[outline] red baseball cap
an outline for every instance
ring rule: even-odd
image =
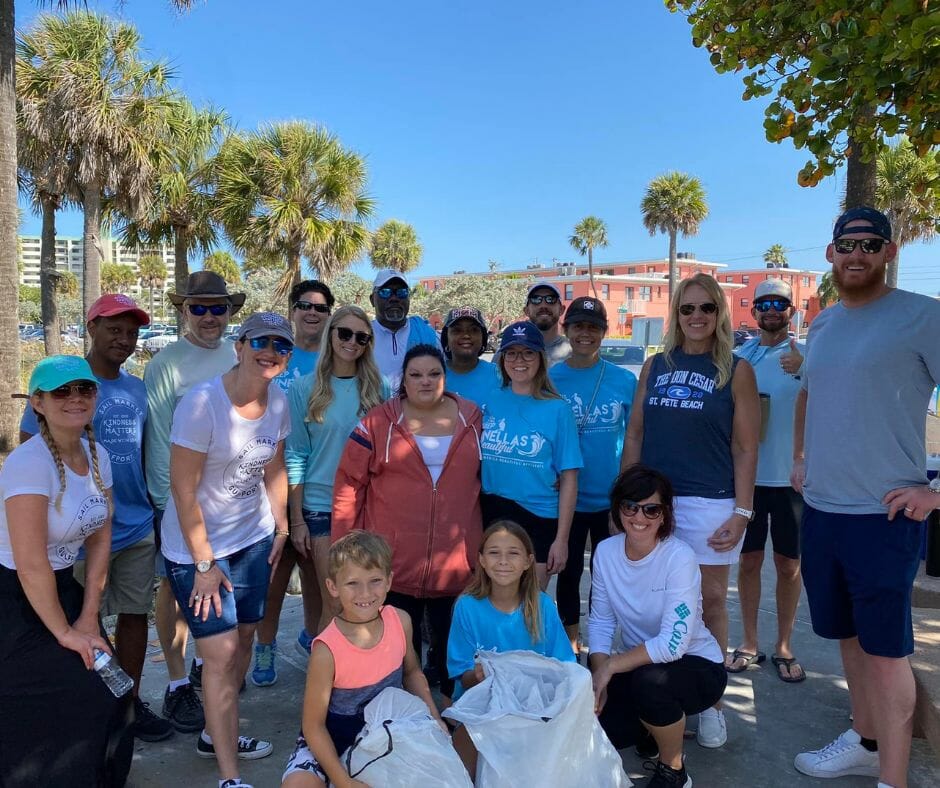
[[[103,294],[89,308],[87,319],[88,323],[99,317],[113,317],[121,314],[132,313],[137,320],[140,326],[150,325],[150,319],[147,313],[139,307],[133,299],[123,294]]]

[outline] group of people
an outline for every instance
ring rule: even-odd
[[[475,653],[523,649],[574,662],[582,652],[580,585],[588,537],[591,545],[587,644],[599,721],[613,743],[654,761],[653,787],[692,785],[682,757],[686,718],[698,714],[697,742],[721,748],[728,736],[721,702],[728,676],[765,661],[756,633],[761,561],[769,532],[777,571],[778,634],[771,660],[780,679],[793,684],[807,677],[790,644],[803,573],[816,633],[841,641],[854,725],[823,749],[797,755],[795,768],[813,776],[869,775],[894,788],[905,787],[913,708],[910,591],[920,554],[921,521],[940,504],[940,488],[925,484],[924,413],[940,372],[940,303],[885,286],[884,269],[896,252],[887,218],[865,207],[841,215],[827,251],[841,300],[816,318],[805,347],[787,332],[794,309],[789,285],[772,275],[756,289],[752,312],[761,334],[735,351],[727,298],[714,278],[700,273],[677,284],[663,349],[646,360],[639,378],[599,357],[608,322],[603,300],[583,296],[566,305],[554,284],[538,281],[528,290],[523,319],[504,327],[493,363],[482,359],[489,335],[484,314],[471,305],[449,311],[440,334],[409,312],[410,284],[401,271],[379,271],[371,295],[374,319],[354,305],[337,306],[328,285],[311,279],[292,288],[288,318],[267,311],[247,317],[229,342],[224,329],[245,301],[212,272],[197,272],[172,300],[183,316],[184,335],[149,362],[142,382],[121,369],[149,317],[124,295],[104,295],[89,309],[89,355],[43,359],[32,372],[21,440],[0,471],[0,706],[16,703],[17,715],[0,714],[0,785],[122,785],[130,767],[133,736],[148,741],[197,730],[196,753],[218,763],[220,788],[243,786],[239,763],[271,754],[271,742],[239,733],[238,699],[248,680],[260,688],[277,682],[278,621],[291,570],[299,567],[305,622],[293,645],[310,660],[299,734],[284,775],[284,786],[358,785],[339,760],[362,726],[365,703],[387,686],[404,687],[422,699],[443,727],[440,711],[485,679]],[[154,615],[169,678],[160,715],[139,697],[155,566],[160,579]],[[98,614],[117,614],[114,657],[136,683],[130,698],[114,698],[90,669],[101,652],[112,653]],[[737,564],[744,628],[741,644],[728,652],[727,595],[731,565]],[[478,755],[463,727],[452,740],[472,777]],[[197,648],[188,670],[184,654],[191,633]],[[555,600],[545,592],[557,574]]]

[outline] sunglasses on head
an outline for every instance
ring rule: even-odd
[[[291,353],[293,349],[293,343],[279,337],[265,336],[251,338],[247,341],[254,352],[267,349],[272,344],[276,355],[285,356]]]
[[[405,287],[394,288],[390,287],[381,287],[376,290],[379,297],[383,299],[389,299],[393,294],[400,299],[405,299],[409,298],[410,294],[409,288]]]
[[[629,516],[634,516],[641,511],[646,519],[655,519],[663,514],[664,508],[662,504],[654,503],[642,504],[632,501],[627,500],[620,503],[620,510],[622,514]]]
[[[841,238],[833,241],[833,245],[836,251],[842,254],[848,254],[854,251],[856,245],[860,247],[862,251],[867,254],[874,254],[880,252],[887,240],[880,238],[852,239],[846,238]]]
[[[556,295],[536,295],[528,297],[528,302],[534,305],[539,305],[544,302],[549,305],[553,305],[559,302],[559,297]]]
[[[756,310],[763,313],[772,309],[778,312],[782,312],[789,308],[791,304],[787,299],[781,298],[773,298],[764,300],[756,301],[752,304]]]
[[[97,392],[97,385],[89,381],[81,381],[74,383],[66,384],[56,388],[48,392],[53,399],[60,400],[66,400],[73,396],[73,395],[83,399],[89,399],[94,397]]]
[[[186,306],[191,314],[197,316],[203,316],[208,312],[217,317],[226,314],[229,308],[228,304],[215,304],[211,305],[197,304],[190,304]]]
[[[708,302],[700,304],[683,304],[678,307],[679,313],[684,316],[691,316],[697,309],[706,315],[716,314],[718,308],[716,304],[711,302]]]
[[[346,342],[353,338],[358,345],[365,347],[371,342],[372,336],[369,332],[355,331],[347,327],[337,326],[333,328],[341,342]]]
[[[293,304],[294,308],[303,311],[308,311],[313,310],[322,314],[330,314],[330,307],[325,304],[306,302],[308,301],[298,301]]]

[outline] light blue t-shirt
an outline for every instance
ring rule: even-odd
[[[294,381],[303,376],[313,372],[319,355],[319,351],[308,351],[295,346],[287,367],[275,380],[281,389],[286,395]]]
[[[801,386],[800,377],[785,372],[780,365],[780,357],[790,351],[790,340],[787,339],[775,346],[760,346],[760,338],[756,337],[742,344],[734,352],[752,365],[756,376],[758,392],[769,395],[769,418],[766,426],[764,439],[759,445],[756,484],[760,486],[787,487],[791,484],[789,478],[793,462],[793,426],[795,401]],[[796,344],[799,352],[805,356],[804,345]]]
[[[463,594],[455,602],[447,646],[447,668],[449,677],[455,680],[454,701],[465,692],[459,679],[465,672],[474,668],[474,657],[479,650],[503,652],[517,650],[525,650],[566,662],[575,662],[576,658],[553,601],[546,593],[540,591],[540,604],[543,638],[534,644],[526,626],[522,606],[511,613],[505,613],[495,608],[488,598],[479,599]]]
[[[491,392],[483,404],[482,465],[482,491],[513,500],[539,517],[558,518],[558,490],[555,486],[561,471],[581,468],[583,464],[577,431],[571,409],[563,398],[537,399],[527,395],[516,395],[508,385]]]
[[[601,360],[590,368],[573,368],[563,361],[550,368],[549,377],[571,407],[578,430],[581,450],[585,464],[578,477],[577,511],[596,512],[608,509],[610,489],[619,471],[626,427],[638,378],[629,370]]]
[[[112,553],[134,544],[146,536],[153,529],[153,511],[148,497],[142,464],[142,449],[144,429],[147,418],[147,395],[143,381],[121,370],[118,377],[112,380],[97,378],[99,388],[96,409],[92,424],[97,442],[104,446],[108,452],[112,468],[113,480]],[[26,407],[20,425],[21,431],[34,435],[40,431],[33,408]]]
[[[446,390],[472,401],[480,407],[490,393],[501,387],[501,378],[497,367],[493,363],[480,359],[474,369],[467,373],[457,373],[448,365],[446,372]]]

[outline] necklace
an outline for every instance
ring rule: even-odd
[[[367,624],[372,622],[380,618],[382,614],[382,609],[372,618],[366,621],[352,621],[346,618],[341,614],[336,614],[336,618],[340,619],[342,621],[351,625],[358,625]]]

